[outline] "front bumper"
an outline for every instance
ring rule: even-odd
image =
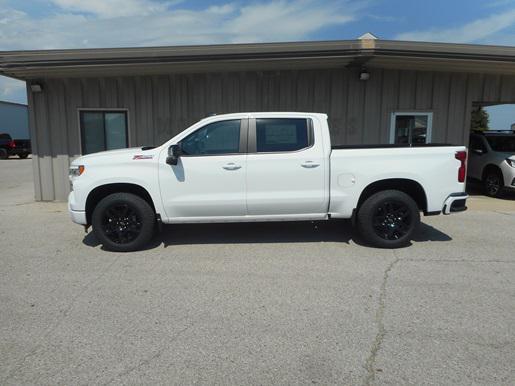
[[[82,225],[87,225],[86,211],[74,210],[72,208],[73,205],[74,207],[74,196],[73,191],[72,191],[69,196],[68,201],[68,210],[71,218],[73,222]]]
[[[452,193],[445,201],[443,206],[442,213],[446,215],[453,213],[460,212],[467,210],[466,201],[469,197],[464,191],[459,193]]]

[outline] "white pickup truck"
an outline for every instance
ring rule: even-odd
[[[196,123],[162,145],[154,148],[131,148],[90,154],[75,159],[70,168],[71,192],[69,196],[69,211],[73,221],[88,228],[91,224],[96,236],[107,250],[130,251],[140,249],[149,241],[160,224],[185,223],[328,220],[335,218],[350,218],[368,243],[377,247],[394,248],[408,244],[420,220],[420,211],[427,215],[464,211],[467,197],[464,191],[466,171],[466,148],[462,146],[440,145],[426,145],[414,147],[393,145],[331,146],[327,115],[315,113],[241,113],[211,116]]]

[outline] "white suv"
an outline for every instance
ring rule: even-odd
[[[503,131],[488,131],[484,132],[475,132],[471,134],[469,146],[468,176],[475,179],[482,181],[486,195],[493,197],[499,197],[504,189],[515,189],[515,133]]]

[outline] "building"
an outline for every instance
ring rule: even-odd
[[[332,129],[332,140],[338,144],[434,142],[467,143],[471,111],[474,105],[515,102],[515,47],[507,47],[377,40],[369,34],[357,40],[312,42],[133,48],[0,52],[0,74],[27,81],[31,136],[33,143],[36,200],[65,200],[69,189],[67,173],[70,160],[85,152],[124,146],[158,145],[207,114],[243,111],[304,111],[327,112]]]
[[[19,139],[29,139],[29,133],[28,110],[27,105],[18,103],[4,101],[0,101],[0,133],[8,133],[12,138]]]

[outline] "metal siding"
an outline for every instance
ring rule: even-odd
[[[496,74],[495,75],[491,74],[487,74],[485,77],[485,81],[483,91],[483,98],[482,102],[492,102],[499,101],[500,99],[501,80],[501,76]]]
[[[431,72],[418,72],[417,75],[416,82],[415,105],[415,109],[420,110],[432,110],[433,86],[433,78],[434,74]]]
[[[137,124],[136,116],[137,114],[137,107],[136,98],[135,83],[136,83],[134,78],[117,78],[117,90],[119,94],[118,99],[119,102],[118,107],[128,109],[128,128],[129,142],[130,146],[140,143],[138,135],[138,131],[136,130]]]
[[[515,103],[515,76],[511,75],[506,75],[502,76],[501,81],[500,100],[504,101],[508,103]]]
[[[381,90],[383,83],[383,70],[377,69],[371,72],[371,76],[369,80],[365,82],[365,93],[363,113],[364,117],[363,120],[363,124],[361,142],[365,144],[381,143],[381,133],[380,129],[381,121]]]
[[[449,109],[449,104],[451,80],[451,74],[447,73],[437,73],[434,78],[433,93],[433,99],[432,104],[434,113],[433,117],[432,138],[432,142],[445,142],[447,137]]]
[[[483,87],[483,82],[484,78],[482,74],[469,74],[467,81],[467,87],[465,105],[465,115],[464,128],[470,128],[473,103],[479,101],[481,98]],[[464,130],[461,134],[462,135],[461,142],[468,145],[469,141],[468,130]]]
[[[399,94],[398,101],[399,99],[398,109],[405,111],[415,110],[416,82],[416,77],[417,73],[414,71],[401,70],[399,78]]]
[[[330,91],[328,104],[328,118],[330,127],[334,128],[331,132],[331,141],[338,143],[344,143],[346,109],[347,91],[347,81],[348,79],[346,71],[339,69],[331,71],[330,86]]]
[[[77,79],[65,79],[64,82],[65,87],[64,92],[65,92],[66,114],[66,127],[58,129],[60,132],[67,131],[68,137],[68,153],[70,157],[75,158],[81,154],[81,144],[79,124],[78,108],[84,106],[82,98],[82,82]]]
[[[451,80],[449,98],[448,120],[446,133],[445,134],[445,142],[454,143],[460,143],[462,140],[462,128],[464,127],[466,106],[465,106],[467,87],[467,74],[460,74],[456,73],[451,75]]]
[[[334,68],[315,70],[248,71],[228,73],[177,74],[103,78],[76,78],[45,80],[43,93],[29,93],[29,105],[31,136],[33,140],[35,193],[36,200],[65,200],[69,187],[66,174],[69,161],[80,154],[80,141],[78,119],[78,108],[128,108],[130,146],[158,145],[211,112],[221,113],[243,111],[309,111],[328,113],[332,140],[336,144],[388,142],[391,112],[412,110],[433,112],[433,142],[448,141],[459,143],[467,143],[472,102],[515,102],[515,76],[508,76],[412,71],[370,68],[370,81],[359,81],[359,69]]]
[[[345,144],[359,144],[362,140],[362,132],[364,123],[363,114],[364,109],[365,87],[366,81],[361,81],[359,78],[359,70],[353,70],[348,74],[349,76],[347,105],[346,112],[347,110],[345,129]]]
[[[34,139],[37,143],[37,155],[39,159],[39,169],[40,179],[41,199],[45,201],[51,201],[55,200],[55,185],[53,171],[52,145],[51,141],[54,130],[50,127],[48,117],[49,113],[48,100],[49,95],[48,88],[45,92],[35,93],[33,95],[35,120],[36,122],[36,135]],[[60,131],[66,128],[59,128]]]
[[[381,93],[381,122],[379,126],[381,143],[389,143],[390,119],[392,113],[398,110],[399,90],[399,71],[397,70],[385,69],[384,72]]]
[[[55,130],[54,128],[66,127],[66,113],[64,103],[64,86],[62,80],[51,80],[48,84],[47,96],[48,102],[48,117],[50,132],[52,164],[53,170],[52,169],[54,192],[54,197],[51,199],[62,201],[66,199],[68,194],[68,170],[69,164],[67,144],[67,130]]]
[[[43,199],[41,189],[40,166],[38,153],[39,154],[37,135],[36,124],[35,109],[33,93],[30,90],[30,86],[27,81],[26,88],[28,105],[29,119],[29,129],[31,141],[32,153],[33,178],[34,182],[34,194],[35,200],[39,201]]]

